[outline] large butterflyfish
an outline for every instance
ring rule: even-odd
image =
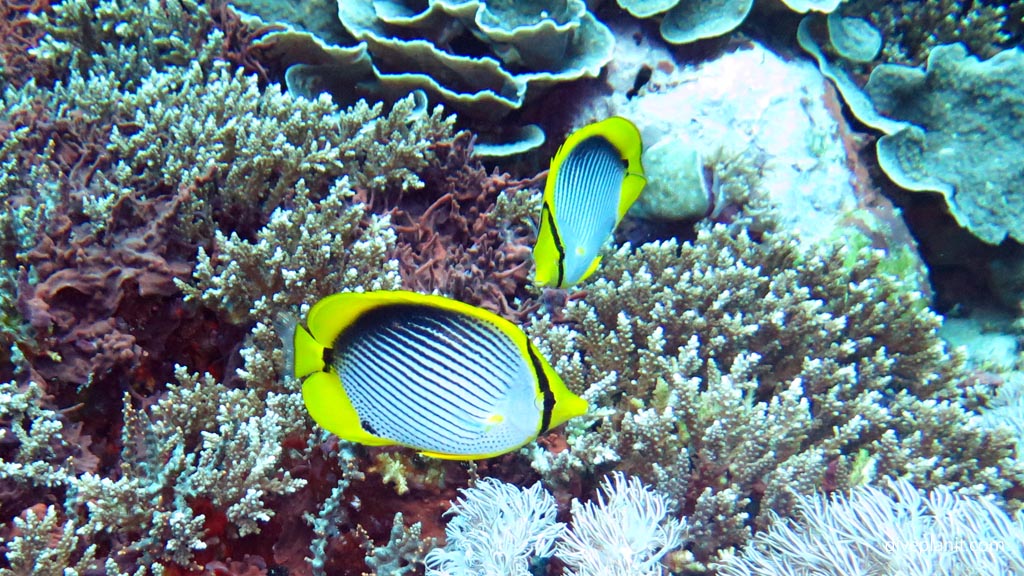
[[[365,293],[338,293],[322,299],[311,308],[305,326],[297,326],[294,333],[294,375],[302,380],[303,401],[315,422],[342,439],[373,446],[398,445],[413,448],[428,456],[450,459],[487,458],[515,450],[568,419],[586,413],[587,402],[570,391],[520,328],[492,312],[444,297],[403,291],[381,291]]]

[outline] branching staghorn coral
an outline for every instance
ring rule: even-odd
[[[249,242],[279,205],[292,201],[301,180],[311,203],[325,199],[342,175],[367,196],[391,190],[409,191],[422,185],[417,175],[433,159],[431,148],[438,139],[451,138],[453,120],[437,109],[427,114],[414,109],[412,99],[401,100],[389,113],[362,103],[344,111],[326,98],[312,101],[282,93],[276,85],[261,89],[256,79],[217,60],[223,35],[211,26],[205,7],[173,21],[188,5],[177,3],[165,12],[156,3],[126,6],[111,1],[95,6],[80,0],[63,5],[54,17],[39,17],[49,34],[39,54],[70,67],[52,89],[31,85],[4,94],[0,132],[6,120],[19,138],[0,149],[0,163],[11,168],[0,227],[12,239],[4,241],[3,260],[11,266],[27,265],[28,286],[19,297],[20,311],[47,342],[33,348],[56,348],[63,360],[44,375],[83,387],[103,375],[120,373],[129,365],[156,365],[168,346],[143,340],[131,324],[174,324],[184,316],[169,299],[176,295],[175,279],[187,278],[197,243],[213,251],[208,239],[218,230]],[[153,62],[137,44],[151,42],[187,54]],[[90,66],[84,71],[61,60],[64,52],[79,54],[89,48]],[[64,297],[73,290],[96,294],[85,311]],[[126,13],[147,20],[151,25],[125,25],[119,33],[109,30]],[[73,24],[89,17],[96,36],[85,37]],[[161,311],[141,321],[132,315],[162,307]],[[123,64],[126,50],[138,65]],[[255,300],[238,305],[245,315]],[[2,281],[12,285],[16,279],[6,272]],[[162,380],[171,376],[165,369],[155,377]],[[106,275],[112,264],[123,272]],[[148,334],[171,333],[177,326]]]
[[[43,389],[38,383],[31,381],[22,387],[12,381],[0,384],[0,441],[5,446],[0,463],[0,485],[9,486],[14,484],[49,487],[63,487],[72,473],[73,459],[69,457],[71,449],[63,434],[64,423],[57,412],[42,406]]]
[[[120,78],[129,82],[166,66],[181,66],[198,58],[210,58],[220,40],[219,36],[207,37],[213,27],[207,8],[201,0],[146,0],[139,2],[128,0],[72,0],[58,4],[49,11],[40,11],[31,16],[32,21],[47,32],[33,52],[38,59],[50,62],[59,69],[79,68],[83,75],[99,61],[116,58],[122,64],[117,69]]]
[[[335,183],[325,198],[318,202],[312,199],[304,181],[299,180],[295,189],[292,207],[275,209],[266,225],[257,231],[255,242],[244,240],[236,233],[229,235],[216,231],[211,251],[200,248],[192,282],[179,281],[187,299],[199,301],[210,308],[223,310],[235,323],[272,322],[283,312],[298,312],[303,305],[308,306],[325,296],[338,291],[396,289],[399,284],[395,262],[387,260],[387,255],[393,249],[394,234],[386,217],[369,216],[370,223],[364,228],[360,223],[368,217],[362,205],[349,202],[353,194],[346,179],[342,178]]]
[[[54,14],[36,21],[52,35],[42,42],[57,79],[52,86],[30,84],[5,90],[0,111],[2,186],[0,265],[24,268],[19,277],[6,272],[0,281],[11,287],[37,341],[15,335],[29,365],[17,367],[4,355],[0,375],[34,383],[0,450],[0,467],[20,482],[4,507],[3,536],[13,534],[12,518],[37,502],[62,502],[65,513],[45,526],[70,526],[79,536],[60,557],[24,548],[24,559],[45,558],[55,574],[80,564],[112,574],[194,569],[209,563],[246,562],[240,547],[292,533],[285,552],[267,547],[253,563],[306,563],[293,549],[310,550],[301,514],[317,508],[323,486],[340,465],[318,456],[325,449],[284,371],[281,340],[269,325],[283,311],[292,312],[330,292],[398,287],[393,238],[387,218],[371,215],[352,196],[412,193],[439,139],[451,138],[453,120],[439,109],[424,113],[403,99],[388,112],[362,103],[345,111],[325,99],[313,101],[286,95],[221,61],[224,33],[212,27],[207,9],[185,1],[135,3],[69,0]],[[406,538],[363,543],[380,567],[416,558]],[[52,452],[21,445],[21,437],[40,436],[56,448]],[[110,424],[123,404],[125,424],[120,442]],[[101,459],[86,456],[90,434]],[[182,291],[197,294],[195,305],[184,302]],[[378,526],[368,523],[366,533],[379,537]],[[186,364],[172,380],[171,365]],[[196,265],[197,254],[205,255],[205,268]],[[359,498],[347,493],[345,507]],[[26,486],[29,473],[39,486]],[[359,475],[357,460],[348,472]]]
[[[343,111],[325,95],[313,101],[283,93],[277,83],[261,90],[255,77],[217,65],[210,72],[195,64],[172,74],[155,75],[137,91],[125,97],[125,108],[137,111],[132,121],[112,134],[110,152],[120,159],[113,172],[121,177],[104,192],[114,197],[141,182],[153,186],[177,187],[184,183],[209,181],[207,186],[198,186],[190,207],[196,214],[208,214],[221,229],[246,235],[292,194],[300,178],[315,195],[322,195],[341,175],[348,175],[353,187],[379,193],[387,189],[411,190],[423,186],[417,175],[431,159],[430,144],[451,137],[454,118],[445,116],[439,107],[428,113],[416,112],[413,97],[401,100],[385,115],[382,105],[368,106],[364,100]]]
[[[750,538],[751,528],[764,528],[772,511],[785,516],[793,510],[793,493],[843,489],[871,474],[905,476],[923,488],[940,485],[972,493],[1002,493],[1024,478],[1024,469],[1014,458],[1014,440],[1007,429],[985,430],[971,416],[986,390],[968,380],[961,355],[947,351],[936,332],[940,319],[900,279],[878,273],[882,255],[867,248],[854,252],[838,246],[803,247],[785,234],[766,234],[760,241],[720,225],[701,228],[694,243],[665,242],[622,248],[604,258],[601,278],[587,285],[582,298],[569,302],[562,324],[547,316],[530,329],[571,389],[583,391],[596,416],[567,425],[569,450],[556,454],[535,450],[535,467],[552,482],[566,482],[570,474],[603,472],[613,468],[641,476],[672,498],[676,510],[688,517],[690,550],[700,563]]]
[[[189,374],[182,366],[177,368],[178,385],[169,385],[168,394],[147,411],[136,409],[126,398],[121,473],[116,479],[88,473],[75,480],[74,501],[87,507],[90,531],[137,535],[124,544],[126,552],[133,552],[143,566],[157,561],[185,567],[192,566],[194,553],[226,538],[260,532],[259,523],[268,521],[274,514],[266,499],[293,493],[307,482],[281,470],[281,451],[284,438],[302,424],[297,395],[269,393],[264,399],[257,389],[229,389],[206,375]],[[209,533],[206,515],[199,511],[223,515],[232,532]]]
[[[95,545],[90,546],[87,551],[76,560],[80,537],[74,520],[67,520],[62,524],[54,505],[38,511],[30,509],[12,522],[19,534],[10,540],[6,557],[10,568],[0,568],[0,576],[19,576],[23,574],[32,574],[42,576],[61,576],[69,569],[71,574],[84,573],[95,559]]]

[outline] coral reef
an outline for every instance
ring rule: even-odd
[[[986,0],[967,2],[959,0],[915,0],[894,4],[877,0],[855,0],[841,4],[841,14],[867,19],[881,34],[884,40],[880,58],[883,62],[916,66],[924,64],[933,48],[939,45],[963,42],[974,56],[987,59],[1003,49],[1019,45],[1024,38],[1024,2],[1017,0],[1005,2]]]
[[[615,93],[575,112],[574,124],[579,125],[614,114],[631,119],[642,132],[644,147],[643,163],[649,182],[630,214],[647,219],[675,222],[727,215],[757,197],[774,206],[772,218],[807,242],[845,235],[850,221],[871,218],[855,214],[857,208],[879,203],[866,201],[849,166],[842,116],[830,109],[823,76],[807,62],[785,60],[759,43],[747,43],[712,61],[699,65],[653,70],[648,81],[633,94]],[[896,222],[890,234],[895,238],[901,226]],[[615,31],[627,36],[629,29]],[[623,52],[630,49],[623,41]]]
[[[452,148],[452,119],[438,109],[426,113],[404,100],[385,112],[381,105],[342,109],[325,97],[314,101],[282,93],[277,85],[263,86],[248,56],[252,32],[221,5],[208,7],[187,0],[145,3],[75,0],[27,17],[47,33],[31,53],[55,78],[7,84],[0,111],[2,182],[0,220],[4,319],[3,392],[0,538],[8,555],[0,568],[53,574],[102,565],[108,574],[189,573],[211,570],[311,569],[305,558],[316,555],[317,532],[302,519],[322,506],[340,474],[356,483],[338,503],[349,531],[361,526],[358,537],[327,545],[329,531],[322,531],[324,556],[346,558],[348,571],[417,565],[431,542],[416,531],[425,512],[414,509],[385,527],[374,518],[382,509],[394,518],[396,494],[377,477],[361,473],[362,460],[341,458],[337,444],[308,431],[312,427],[293,382],[286,378],[281,342],[271,325],[329,292],[398,287],[397,240],[386,215],[367,212],[373,198],[412,198],[433,165],[432,182],[447,181],[432,151],[441,142]],[[410,480],[410,498],[449,498],[434,481]],[[375,503],[364,516],[357,511],[359,497]],[[53,533],[61,542],[52,552],[41,548]],[[337,559],[323,564],[336,572]]]
[[[413,202],[384,197],[377,199],[375,204],[395,206],[387,211],[397,234],[395,254],[404,287],[426,293],[436,291],[471,304],[479,305],[509,318],[524,320],[537,308],[534,296],[527,288],[531,269],[530,252],[536,232],[532,218],[536,216],[522,200],[537,186],[533,179],[519,180],[495,171],[490,173],[473,157],[469,134],[465,133],[448,144],[440,144],[434,148],[434,161],[422,173],[425,184]]]
[[[960,225],[985,242],[997,245],[1008,236],[1020,241],[1015,214],[1020,210],[1011,191],[1021,187],[1020,176],[1006,159],[1019,155],[1013,144],[1021,137],[1021,120],[1016,112],[1022,104],[1018,93],[1011,88],[1016,80],[1024,77],[1024,52],[1019,48],[1005,50],[984,61],[969,55],[963,43],[937,46],[931,51],[925,70],[890,63],[875,66],[862,90],[841,59],[831,59],[823,50],[815,33],[815,22],[806,18],[800,25],[798,39],[802,47],[816,57],[824,74],[833,80],[852,111],[859,120],[883,133],[877,143],[877,160],[880,167],[895,184],[907,190],[937,192],[943,195],[950,212]]]
[[[361,44],[353,47],[335,45],[337,40],[316,37],[317,30],[299,29],[293,21],[288,30],[269,34],[260,43],[268,53],[288,67],[289,90],[312,95],[324,89],[344,98],[364,97],[392,101],[420,89],[451,109],[462,114],[493,119],[518,109],[551,86],[585,77],[595,77],[610,58],[614,42],[609,30],[590,13],[582,0],[563,0],[552,3],[520,2],[451,2],[440,0],[424,3],[395,1],[381,2],[361,1],[337,2],[337,13],[345,32]],[[267,22],[278,20],[278,15],[257,3],[241,2],[242,9],[253,11]]]
[[[668,515],[666,499],[661,495],[650,490],[638,477],[627,478],[620,471],[604,478],[595,501],[584,503],[574,499],[572,503],[572,523],[556,547],[556,556],[566,564],[565,576],[584,576],[590,574],[653,576],[663,574],[662,559],[682,543],[684,527],[682,523]]]
[[[684,44],[725,35],[740,26],[748,16],[754,4],[753,0],[717,0],[701,2],[690,2],[683,0],[617,0],[619,6],[637,18],[660,18],[660,32],[665,41],[674,44]],[[811,11],[827,13],[834,11],[840,5],[840,0],[781,0],[787,8],[800,13]]]
[[[526,489],[491,478],[484,478],[476,486],[461,491],[463,495],[446,513],[454,515],[446,526],[447,542],[445,548],[436,548],[427,555],[428,576],[470,576],[478,574],[507,574],[513,576],[528,576],[531,559],[549,557],[553,552],[556,540],[564,529],[564,524],[555,521],[557,510],[555,499],[538,483]]]
[[[846,489],[863,476],[904,476],[922,488],[943,485],[968,492],[1010,493],[1024,477],[1024,467],[1014,458],[1015,440],[1006,429],[981,428],[973,415],[990,389],[969,378],[961,356],[947,351],[937,334],[940,319],[929,311],[921,295],[901,279],[881,273],[882,254],[867,247],[857,250],[829,245],[805,246],[786,233],[772,233],[758,240],[722,225],[701,228],[693,243],[661,242],[633,248],[625,245],[604,258],[601,277],[559,314],[539,319],[530,330],[567,382],[596,408],[592,416],[567,425],[568,450],[557,453],[533,450],[533,464],[552,485],[565,486],[579,474],[597,474],[612,468],[643,477],[671,499],[673,510],[688,517],[688,550],[697,562],[706,562],[729,547],[744,545],[753,530],[766,528],[772,512],[785,516],[793,512],[794,494]]]
[[[664,573],[662,559],[682,542],[683,524],[676,519],[669,517],[665,497],[649,489],[640,479],[615,473],[603,479],[596,500],[583,503],[576,499],[572,501],[572,522],[569,526],[555,521],[556,501],[539,483],[525,489],[491,478],[483,479],[471,488],[462,490],[462,495],[447,512],[454,516],[446,527],[447,541],[446,547],[433,549],[426,558],[428,576],[476,576],[484,574],[502,574],[526,576],[532,573],[528,568],[553,554],[565,564],[565,576],[603,575],[610,576],[659,576]]]
[[[742,92],[744,72],[716,76],[718,92],[700,84],[730,119],[678,122],[686,84],[697,83],[683,51],[656,50],[639,23],[616,33],[621,49],[636,49],[601,81],[577,84],[571,96],[612,88],[612,96],[573,110],[578,114],[649,110],[647,126],[663,203],[672,204],[674,151],[688,129],[708,139],[686,157],[692,206],[672,219],[710,214],[726,224],[675,225],[672,235],[691,238],[612,248],[597,276],[574,292],[532,289],[529,254],[539,215],[538,158],[525,158],[511,175],[480,163],[475,133],[455,131],[454,108],[538,141],[539,130],[518,130],[528,116],[561,115],[550,127],[567,128],[566,108],[523,110],[550,87],[598,75],[613,53],[612,37],[584,2],[384,1],[286,3],[280,18],[323,39],[264,23],[217,0],[26,0],[0,9],[0,395],[0,574],[271,575],[474,573],[489,563],[500,573],[586,574],[601,570],[633,575],[709,571],[752,541],[758,551],[788,524],[812,513],[810,493],[862,495],[859,486],[898,476],[965,509],[976,496],[993,523],[1021,507],[1019,395],[1008,378],[967,371],[961,353],[944,348],[913,257],[872,250],[894,236],[888,220],[859,221],[871,197],[849,194],[851,136],[813,102],[839,107],[816,73],[779,83],[808,130],[759,121],[778,112],[775,92]],[[288,326],[327,293],[396,288],[440,293],[496,312],[525,326],[572,388],[590,399],[594,412],[516,453],[472,463],[427,460],[406,450],[348,445],[311,422],[288,366]],[[825,203],[857,232],[836,236],[817,223],[786,226],[780,212],[814,212]],[[781,79],[782,67],[762,46],[743,41],[722,62],[748,57]],[[806,202],[761,206],[772,188]],[[788,166],[822,180],[773,179]],[[831,10],[826,0],[791,4],[793,10]],[[917,121],[911,113],[886,121],[898,131]],[[653,1],[636,13],[655,14],[677,4]],[[453,105],[429,108],[415,87]],[[793,140],[759,141],[754,132],[777,131]],[[263,14],[273,2],[252,0],[245,8]],[[714,210],[722,197],[733,202],[726,214]],[[637,237],[655,237],[639,219]],[[332,96],[301,93],[337,87]]]

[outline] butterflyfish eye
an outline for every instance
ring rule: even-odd
[[[299,326],[294,337],[296,377],[303,379],[303,399],[315,422],[343,439],[370,445],[396,445],[412,447],[429,456],[458,459],[484,458],[504,454],[533,440],[543,430],[584,412],[587,404],[569,390],[520,329],[507,320],[488,311],[447,298],[402,291],[343,293],[325,297],[310,310],[305,327]],[[561,402],[568,410],[554,408]],[[538,405],[537,398],[550,399]]]

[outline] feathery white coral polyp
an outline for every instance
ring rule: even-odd
[[[667,518],[665,497],[651,491],[636,477],[627,478],[619,471],[604,479],[596,502],[581,503],[573,500],[573,521],[571,531],[566,532],[556,549],[556,556],[566,564],[565,574],[569,576],[654,576],[664,573],[660,561],[667,553],[681,545],[683,536],[682,524],[675,518]]]
[[[446,529],[447,547],[433,549],[425,558],[428,576],[472,576],[488,574],[515,576],[529,576],[529,562],[531,557],[546,557],[551,555],[555,540],[564,531],[564,525],[555,521],[557,510],[554,498],[538,483],[526,489],[491,478],[485,478],[472,488],[462,490],[463,496],[456,501],[446,514],[455,514]]]

